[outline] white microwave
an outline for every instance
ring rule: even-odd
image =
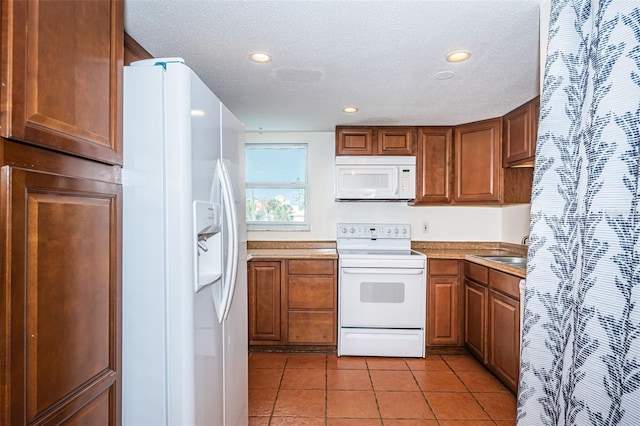
[[[336,156],[335,177],[335,201],[407,201],[415,199],[416,175],[416,158],[412,156]]]

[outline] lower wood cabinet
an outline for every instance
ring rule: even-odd
[[[488,368],[511,389],[515,391],[518,385],[519,369],[519,301],[491,289],[489,293],[488,305],[489,309],[489,326],[488,339],[490,347],[488,349]]]
[[[460,275],[460,261],[453,259],[428,259],[427,295],[427,346],[455,346],[462,345],[462,315]]]
[[[281,297],[282,269],[280,261],[251,261],[248,265],[248,314],[249,344],[279,344],[282,338],[281,329]]]
[[[488,291],[487,287],[472,281],[465,279],[465,344],[470,353],[482,362],[486,364],[487,356],[487,309]]]
[[[337,345],[337,259],[289,259],[287,260],[253,261],[249,262],[248,286],[249,292],[249,345],[294,346],[306,345],[313,346]]]
[[[470,353],[486,365],[507,387],[516,392],[518,387],[520,334],[519,277],[469,262],[465,262],[465,344]]]

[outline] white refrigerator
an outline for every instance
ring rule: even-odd
[[[180,58],[163,58],[136,62],[124,69],[124,163],[122,171],[123,195],[123,426],[247,425],[248,421],[246,236],[244,174],[244,130],[242,125]]]

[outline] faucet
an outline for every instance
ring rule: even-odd
[[[521,243],[523,245],[528,245],[529,235],[526,235],[522,238]]]

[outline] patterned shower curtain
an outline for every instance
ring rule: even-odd
[[[532,200],[527,288],[524,303],[517,425],[640,425],[640,215],[639,211],[640,115],[640,0],[552,0],[546,69],[543,87]]]

